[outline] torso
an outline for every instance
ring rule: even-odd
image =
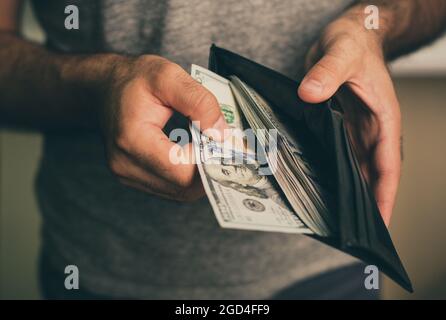
[[[189,204],[164,200],[121,186],[108,171],[100,137],[93,134],[81,133],[46,135],[44,153],[37,183],[38,197],[44,219],[44,247],[50,252],[55,266],[61,268],[67,264],[76,264],[83,273],[84,284],[92,291],[109,295],[152,298],[265,298],[292,282],[331,268],[351,262],[350,258],[305,236],[220,229],[206,199]],[[144,54],[158,54],[178,63],[188,70],[191,63],[206,66],[210,44],[214,43],[296,78],[302,77],[304,55],[323,27],[350,4],[352,0],[323,0],[315,1],[293,0],[230,0],[222,1],[200,0],[113,0],[34,0],[34,6],[41,23],[47,33],[48,44],[53,50],[72,53],[114,52],[137,55]],[[77,5],[80,11],[80,30],[66,30],[64,26],[64,7],[69,4]]]

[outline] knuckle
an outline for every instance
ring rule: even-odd
[[[131,140],[126,130],[122,130],[116,137],[114,141],[115,146],[119,149],[124,151],[128,151],[130,150]]]
[[[171,77],[175,78],[179,76],[183,71],[183,70],[179,65],[174,63],[167,60],[164,60],[159,62],[156,72],[153,73],[157,75],[157,80],[161,80],[166,77]]]
[[[353,38],[347,33],[344,33],[332,38],[325,42],[325,46],[327,53],[333,56],[343,60],[347,59],[351,60],[355,60],[362,59],[368,50],[362,43]]]
[[[175,76],[179,76],[183,74],[186,74],[182,67],[175,63],[168,61],[168,62],[164,64],[164,68],[163,71],[168,75]]]
[[[164,58],[151,56],[147,56],[142,58],[144,62],[142,67],[140,68],[144,70],[144,75],[149,81],[156,89],[160,89],[165,82],[166,77],[175,77],[183,71],[184,71],[179,65],[172,62]]]
[[[151,68],[151,69],[156,68],[160,66],[165,63],[166,63],[170,62],[168,60],[162,57],[154,55],[147,54],[139,56],[136,60],[136,67],[140,69]]]
[[[326,60],[322,60],[317,64],[315,68],[314,73],[316,77],[329,78],[330,80],[334,80],[338,78],[338,74],[337,69],[334,64]]]
[[[189,104],[190,107],[188,111],[188,116],[192,117],[200,115],[203,119],[215,112],[214,106],[218,106],[218,103],[214,95],[202,88],[197,84],[197,86],[190,89],[190,93],[189,98],[190,99]]]
[[[126,170],[120,157],[116,156],[113,156],[109,159],[108,164],[108,165],[112,173],[116,176],[121,178],[125,178],[126,176]]]
[[[128,120],[126,121],[122,120],[117,131],[114,136],[113,141],[115,147],[119,150],[125,152],[123,153],[131,154],[138,150],[135,145],[138,137],[138,132],[139,134],[138,128],[133,125],[133,122]]]

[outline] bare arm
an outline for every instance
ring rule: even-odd
[[[111,73],[124,58],[116,55],[102,55],[84,56],[62,55],[52,53],[42,47],[23,40],[18,34],[18,28],[22,1],[16,0],[2,0],[0,4],[0,65],[0,126],[7,126],[43,129],[82,127],[97,127],[97,108],[103,103],[105,86],[111,81]]]
[[[379,8],[380,20],[380,28],[376,31],[383,44],[383,48],[385,55],[389,58],[394,58],[413,51],[429,43],[439,37],[446,29],[446,1],[442,0],[377,0],[373,1],[365,0],[361,0],[360,4],[353,7],[345,16],[357,21],[364,22],[364,7],[371,4],[375,5]]]
[[[39,46],[30,43],[9,32],[0,32],[0,61],[5,62],[0,65],[0,126],[7,126],[43,129],[98,128],[98,110],[104,103],[105,91],[112,78],[112,73],[125,58],[110,54],[85,56],[64,55],[54,54]]]

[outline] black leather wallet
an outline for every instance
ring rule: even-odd
[[[266,67],[227,50],[212,45],[210,50],[209,65],[210,70],[226,78],[232,75],[237,76],[264,97],[271,105],[275,112],[280,113],[290,122],[289,126],[295,129],[296,138],[308,146],[310,160],[323,171],[324,184],[333,198],[331,202],[330,210],[338,224],[336,233],[328,237],[311,236],[324,243],[338,249],[362,260],[367,264],[374,265],[406,290],[413,292],[412,285],[393,244],[387,229],[382,219],[374,197],[367,184],[361,172],[343,121],[342,106],[336,96],[321,104],[309,104],[299,99],[297,95],[298,82]],[[348,103],[360,103],[352,100]]]

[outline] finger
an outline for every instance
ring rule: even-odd
[[[121,129],[123,130],[128,127],[132,127],[137,123],[149,123],[160,128],[164,128],[166,124],[173,114],[172,108],[164,105],[159,99],[149,92],[146,81],[141,78],[131,82],[124,89],[121,99],[121,104],[126,107],[121,110],[118,116],[121,124]]]
[[[401,119],[399,103],[390,77],[385,69],[380,72],[375,72],[374,77],[374,81],[366,80],[361,83],[353,83],[349,85],[355,93],[368,107],[372,112],[376,118],[378,130],[374,149],[373,158],[370,162],[372,185],[376,200],[384,222],[389,225],[395,202],[401,173]]]
[[[169,139],[162,130],[172,113],[172,109],[165,106],[160,100],[149,93],[144,81],[135,81],[125,89],[122,99],[122,103],[127,106],[120,114],[120,129],[117,137],[115,141],[115,146],[129,158],[134,160],[140,166],[162,178],[166,179],[172,183],[181,186],[189,186],[196,170],[193,159],[193,153],[190,144],[183,147],[180,147],[171,141]],[[182,130],[181,143],[185,139],[189,140],[188,132],[184,129],[178,129]],[[171,150],[180,148],[174,155],[177,157],[172,158]]]
[[[298,95],[303,100],[310,103],[318,103],[326,100],[333,96],[341,85],[349,79],[351,64],[348,58],[336,53],[333,51],[329,51],[312,67],[302,81],[298,89]]]
[[[114,156],[114,163],[111,165],[113,173],[118,176],[121,183],[148,193],[158,195],[170,199],[175,199],[180,200],[188,198],[191,199],[197,199],[203,195],[204,191],[199,179],[195,179],[191,187],[186,190],[160,177],[141,167],[125,154],[119,153]]]
[[[196,81],[179,66],[168,62],[160,72],[160,76],[156,82],[156,95],[161,101],[187,117],[192,121],[198,121],[202,131],[209,129],[215,129],[218,134],[215,138],[222,140],[230,134],[229,128],[222,113],[217,100],[214,95],[203,86]]]
[[[113,173],[121,180],[129,180],[144,186],[146,189],[150,190],[154,193],[162,193],[168,195],[174,195],[181,188],[164,179],[139,166],[135,161],[123,152],[118,151],[113,157],[110,166]]]
[[[183,187],[190,187],[193,181],[197,170],[194,159],[194,156],[191,143],[181,146],[169,140],[169,139],[160,128],[150,123],[144,123],[143,125],[131,130],[124,131],[117,144],[118,148],[134,161],[140,166],[160,177],[165,179],[178,186]]]
[[[380,134],[383,138],[378,141],[375,151],[375,157],[373,165],[376,172],[376,179],[374,185],[374,193],[383,219],[387,226],[389,225],[395,203],[401,172],[401,132],[399,120],[387,119],[380,119]]]
[[[396,198],[400,178],[401,166],[401,162],[399,154],[399,146],[390,140],[389,142],[383,142],[377,145],[375,157],[376,167],[375,166],[376,173],[376,177],[373,185],[373,189],[380,212],[385,223],[388,226],[390,222]]]

